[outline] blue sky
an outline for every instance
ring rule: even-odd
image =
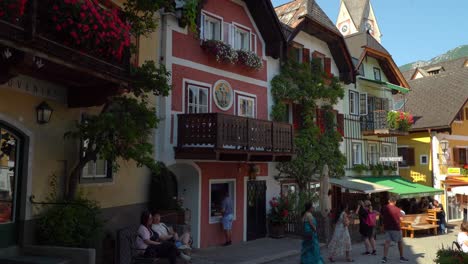
[[[382,40],[382,44],[392,55],[397,65],[401,65],[418,60],[427,60],[445,52],[458,46],[468,44],[468,22],[467,18],[468,6],[468,0],[446,0],[442,1],[426,0],[371,0],[379,26],[383,35]],[[335,24],[337,18],[340,0],[315,0]],[[271,0],[274,6],[289,2],[289,0]]]

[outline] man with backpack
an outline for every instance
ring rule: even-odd
[[[371,202],[368,200],[364,201],[366,202],[360,201],[359,202],[357,210],[359,217],[360,221],[360,225],[359,232],[363,236],[366,250],[362,255],[376,255],[375,242],[375,233],[376,217],[377,213],[374,211],[368,211],[370,206],[370,210],[372,210]]]

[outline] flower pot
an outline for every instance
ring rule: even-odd
[[[281,238],[285,237],[285,225],[280,223],[270,223],[270,228],[269,233],[270,237],[275,238]]]

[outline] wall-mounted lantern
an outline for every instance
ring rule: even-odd
[[[45,124],[49,122],[52,114],[53,113],[53,109],[44,101],[36,107],[37,118],[37,122],[40,124]]]

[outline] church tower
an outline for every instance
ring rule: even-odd
[[[356,33],[369,31],[372,36],[380,43],[381,41],[381,34],[370,0],[341,0],[340,9],[336,25],[340,32],[345,36]]]

